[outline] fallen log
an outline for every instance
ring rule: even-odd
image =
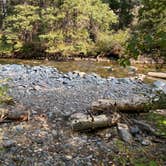
[[[153,77],[159,78],[166,79],[166,73],[160,72],[148,72],[147,75]]]
[[[106,99],[100,99],[100,100],[93,102],[91,106],[91,112],[94,114],[108,113],[115,110],[115,111],[128,112],[134,111],[135,112],[144,112],[145,110],[145,103],[143,102],[132,102],[128,100],[122,100]]]
[[[166,99],[166,95],[165,94],[161,94],[156,100],[139,98],[126,98],[117,100],[113,99],[100,99],[97,101],[93,102],[91,106],[91,110],[90,110],[92,114],[105,114],[116,111],[124,112],[129,113],[137,113],[146,112],[152,109],[155,109],[166,108],[166,102],[165,104]]]
[[[109,127],[115,125],[118,121],[120,119],[120,115],[117,113],[113,113],[112,116],[108,117],[105,115],[103,115],[93,116],[93,118],[89,115],[82,116],[78,117],[77,115],[77,118],[73,119],[71,125],[72,125],[72,129],[76,131],[89,130],[89,129],[92,130],[99,128]]]
[[[16,121],[28,121],[29,119],[29,115],[30,115],[28,111],[20,111],[14,110],[16,111],[10,111],[7,109],[5,109],[1,108],[0,111],[0,122],[2,123]]]

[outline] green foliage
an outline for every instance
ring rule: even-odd
[[[10,2],[10,11],[8,15],[5,19],[3,23],[3,30],[0,37],[0,54],[3,55],[3,54],[12,55],[18,53],[23,53],[25,54],[27,50],[27,46],[33,46],[30,50],[34,50],[36,43],[40,43],[40,44],[47,54],[56,55],[66,56],[70,56],[82,54],[86,55],[94,53],[94,48],[96,47],[97,35],[100,33],[109,33],[111,36],[111,31],[110,27],[117,22],[117,17],[107,4],[101,2],[101,0],[88,0],[84,1],[80,0],[66,0],[60,1],[58,0],[43,2],[29,0],[25,2],[21,1]]]
[[[128,52],[132,57],[136,58],[141,54],[145,54],[149,55],[156,60],[159,56],[160,57],[166,58],[165,50],[166,42],[166,23],[165,16],[166,18],[165,2],[162,0],[152,0],[154,1],[148,0],[143,0],[142,3],[143,3],[143,7],[139,10],[139,21],[134,33],[129,43],[128,48],[129,52]]]
[[[46,48],[47,46],[46,52],[54,54],[60,54],[64,56],[73,55],[77,55],[82,54],[86,55],[91,52],[93,52],[94,46],[96,43],[97,33],[109,31],[110,25],[117,22],[117,18],[113,11],[109,10],[108,5],[104,4],[99,0],[88,0],[84,1],[80,0],[75,1],[71,0],[65,0],[61,6],[60,10],[57,8],[47,8],[42,10],[43,15],[41,19],[47,22],[47,27],[44,34],[40,35],[41,40],[44,41]],[[97,11],[101,11],[100,13]]]
[[[158,113],[152,113],[154,112],[150,113],[146,116],[146,120],[153,124],[155,124],[155,125],[157,129],[158,134],[166,137],[166,116]]]
[[[98,33],[97,38],[96,46],[97,52],[102,53],[113,53],[119,55],[120,53],[120,55],[124,54],[124,49],[127,41],[129,37],[129,33],[128,30],[120,30],[116,32],[114,32]]]
[[[10,55],[15,53],[21,51],[26,43],[32,42],[37,32],[38,28],[39,20],[40,22],[39,11],[38,13],[39,8],[34,6],[28,5],[16,5],[13,10],[11,14],[12,15],[7,16],[4,23],[3,28],[4,26],[4,30],[0,36],[0,54],[5,54]]]
[[[118,15],[119,19],[119,21],[118,28],[122,28],[123,29],[130,26],[133,20],[134,16],[133,12],[135,9],[135,7],[139,5],[139,1],[141,0],[103,0],[103,2],[108,3],[111,9]]]
[[[86,55],[86,56],[99,54],[106,55],[112,52],[114,53],[130,55],[127,61],[123,58],[120,63],[127,65],[131,56],[136,59],[139,54],[151,54],[153,58],[161,57],[165,57],[166,30],[165,26],[166,22],[164,18],[166,16],[164,0],[142,0],[142,6],[139,12],[139,17],[138,26],[136,27],[129,43],[127,51],[125,51],[126,41],[129,37],[129,31],[124,29],[132,25],[133,18],[133,13],[138,7],[140,3],[140,0],[87,0],[84,1],[80,0],[50,0],[46,1],[22,0],[10,0],[0,2],[0,56],[4,55],[5,56],[22,55],[29,56],[29,54],[37,55],[37,54],[59,56],[73,56]],[[120,28],[124,31],[118,29]]]

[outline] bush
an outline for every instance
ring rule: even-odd
[[[96,52],[98,52],[100,54],[104,54],[108,55],[113,54],[118,55],[120,56],[124,54],[127,41],[129,37],[129,32],[128,30],[122,31],[124,30],[119,30],[118,32],[110,33],[111,32],[107,33],[98,33],[97,37],[96,48]]]

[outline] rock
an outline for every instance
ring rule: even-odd
[[[139,134],[140,130],[139,130],[138,126],[133,126],[129,128],[131,129],[130,130],[131,134],[135,136],[135,135]]]
[[[129,66],[128,69],[130,72],[135,72],[139,69],[137,67],[133,66]]]
[[[138,126],[140,130],[149,134],[155,135],[155,129],[153,128],[148,124],[147,124],[144,122],[133,119],[133,122]]]
[[[144,139],[141,143],[142,145],[147,146],[151,144],[151,141],[147,139]]]
[[[104,66],[101,68],[106,69],[108,69],[106,70],[110,72],[114,71],[114,68],[110,66]]]
[[[108,129],[103,129],[98,131],[96,134],[102,138],[109,138],[113,135],[111,134],[112,132],[112,128],[106,128]]]
[[[89,74],[93,77],[98,78],[96,79],[101,79],[101,76],[95,73],[94,73]]]
[[[72,159],[72,156],[70,155],[66,155],[65,157],[70,160]]]
[[[14,129],[18,132],[22,132],[24,128],[21,124],[14,127]]]
[[[117,128],[120,138],[124,141],[128,143],[131,143],[132,141],[132,135],[130,133],[129,128],[126,124],[120,123],[118,123],[117,126]]]
[[[52,130],[52,134],[53,136],[57,136],[58,134],[57,130]]]
[[[15,141],[11,140],[6,140],[4,141],[3,142],[3,147],[6,148],[10,148],[14,146],[15,146]]]
[[[129,78],[133,80],[144,81],[144,80],[146,77],[147,76],[143,74],[139,74],[137,75]]]
[[[158,89],[162,91],[166,94],[166,82],[164,81],[163,81],[158,80],[154,82],[153,85],[155,85]]]
[[[85,76],[87,74],[85,72],[81,72],[76,70],[77,71],[73,71],[73,74],[78,74],[81,78]]]

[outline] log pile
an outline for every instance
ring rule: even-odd
[[[134,100],[123,100],[105,99],[101,99],[92,103],[90,110],[89,110],[87,115],[85,114],[79,114],[73,115],[72,120],[72,126],[73,130],[81,131],[82,130],[94,129],[106,127],[109,127],[117,124],[121,118],[121,114],[124,113],[138,113],[145,112],[148,110],[147,103],[144,101],[139,101],[139,100],[135,98]]]

